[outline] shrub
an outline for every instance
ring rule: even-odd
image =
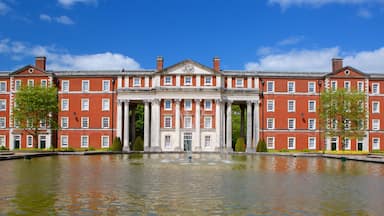
[[[122,151],[122,145],[121,141],[119,137],[115,137],[113,141],[113,143],[111,149],[113,151]]]
[[[138,138],[137,136],[133,146],[133,151],[143,151],[144,149],[144,144],[143,140],[141,136],[138,136]]]
[[[4,151],[8,150],[8,148],[4,146],[0,146],[0,151]]]
[[[88,151],[95,151],[96,149],[94,147],[90,147],[89,146]]]
[[[244,137],[239,137],[236,142],[235,147],[235,151],[238,152],[245,152],[245,147],[246,149]]]
[[[265,139],[260,139],[257,145],[256,151],[259,152],[268,152],[267,146],[265,141],[263,140]]]
[[[71,147],[66,147],[68,148],[60,148],[59,151],[64,152],[74,152],[75,150],[75,149]]]

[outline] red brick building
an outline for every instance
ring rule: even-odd
[[[12,110],[16,91],[22,85],[52,85],[58,88],[59,111],[58,116],[59,130],[51,130],[42,125],[38,143],[39,148],[48,148],[52,146],[60,148],[72,147],[77,148],[109,148],[114,137],[121,137],[125,150],[129,151],[135,139],[136,118],[134,117],[139,105],[143,106],[144,120],[143,131],[145,151],[211,151],[232,150],[232,105],[239,105],[243,114],[241,120],[241,129],[246,141],[247,151],[254,151],[259,140],[264,138],[269,149],[308,150],[341,150],[341,140],[337,137],[324,137],[319,126],[319,115],[317,108],[320,102],[320,92],[330,88],[353,88],[365,93],[368,99],[366,105],[369,112],[367,116],[368,127],[364,138],[359,140],[347,140],[345,149],[370,151],[375,150],[384,150],[384,134],[380,122],[384,122],[381,112],[384,112],[380,105],[384,105],[384,74],[368,74],[348,66],[344,68],[342,59],[332,59],[332,71],[323,73],[307,72],[271,72],[249,71],[229,71],[220,69],[220,59],[214,57],[212,67],[208,67],[191,60],[186,60],[165,68],[162,56],[156,59],[156,70],[127,70],[115,71],[111,70],[89,71],[56,71],[46,70],[46,57],[37,57],[34,66],[29,65],[15,71],[0,73],[0,144],[12,149],[33,147],[33,138],[12,122]]]

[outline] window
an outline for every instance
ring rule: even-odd
[[[379,150],[380,148],[380,138],[373,138],[372,141],[372,150]]]
[[[61,110],[64,111],[68,111],[69,109],[69,99],[62,99],[61,102]]]
[[[295,137],[288,137],[288,149],[295,149]]]
[[[316,87],[315,82],[308,82],[308,93],[315,93],[316,91]]]
[[[33,136],[31,135],[27,135],[27,147],[33,147]]]
[[[15,80],[15,89],[16,91],[20,89],[21,87],[21,80]]]
[[[41,87],[45,88],[46,86],[47,88],[47,80],[41,80]]]
[[[68,125],[69,118],[67,117],[61,117],[61,128],[68,128],[69,127],[69,123]]]
[[[308,129],[311,130],[315,130],[316,128],[316,119],[308,119]]]
[[[0,111],[6,111],[6,100],[5,99],[1,99],[0,102]]]
[[[0,128],[6,128],[6,117],[0,117]]]
[[[312,150],[316,149],[316,137],[308,137],[308,149]]]
[[[87,148],[88,147],[88,143],[89,139],[88,141],[88,136],[81,136],[81,148]]]
[[[89,128],[89,118],[87,117],[81,117],[81,128]]]
[[[204,117],[204,128],[208,128],[206,129],[212,128],[212,117],[210,116],[208,117]]]
[[[109,117],[102,117],[102,128],[109,128]]]
[[[380,130],[380,119],[372,119],[372,130]]]
[[[378,101],[373,101],[372,104],[372,113],[380,113],[380,102]]]
[[[351,86],[350,81],[344,81],[344,88],[346,91],[350,91]]]
[[[88,92],[90,88],[89,87],[89,80],[83,80],[82,83],[82,91],[84,92]]]
[[[62,83],[62,91],[65,92],[69,92],[69,80],[63,80]]]
[[[20,122],[16,120],[14,120],[14,128],[19,128],[20,124]]]
[[[171,146],[171,136],[169,135],[165,135],[165,146],[166,148],[170,148]]]
[[[293,81],[288,81],[287,85],[288,85],[287,89],[289,93],[294,93],[295,91],[295,82]]]
[[[172,110],[172,101],[170,100],[165,100],[164,103],[164,110]]]
[[[185,76],[184,79],[184,84],[185,86],[189,86],[192,85],[192,77],[190,76]]]
[[[6,82],[5,81],[1,81],[0,84],[0,92],[6,92]]]
[[[274,81],[267,81],[267,92],[274,92]]]
[[[34,85],[34,80],[28,80],[28,82],[27,82],[29,87],[33,87]]]
[[[189,111],[193,110],[192,109],[192,100],[184,100],[184,110]]]
[[[317,101],[312,100],[308,101],[308,112],[316,112],[316,102]]]
[[[68,136],[66,135],[62,135],[60,136],[61,144],[62,149],[63,148],[67,148],[68,146]]]
[[[204,105],[204,109],[207,110],[212,110],[212,101],[210,100],[205,100]]]
[[[338,123],[337,119],[333,119],[331,124],[331,128],[333,129],[337,129],[338,125]]]
[[[172,85],[172,76],[165,76],[164,81],[164,85]]]
[[[351,148],[351,140],[349,138],[345,138],[344,141],[344,149],[346,150],[350,150]]]
[[[275,147],[275,137],[267,137],[267,148],[270,149],[274,149]]]
[[[134,77],[133,80],[133,86],[136,87],[140,87],[141,85],[141,77]]]
[[[108,99],[102,99],[102,111],[109,111],[110,109],[110,100]]]
[[[274,118],[267,118],[267,129],[274,129],[274,125],[275,127],[274,122]]]
[[[102,91],[106,92],[110,91],[110,80],[103,80],[102,83]]]
[[[337,89],[337,81],[331,81],[331,90],[336,91]]]
[[[172,128],[172,117],[170,116],[165,116],[164,119],[164,128]]]
[[[274,104],[275,106],[275,101],[273,100],[267,100],[267,112],[274,112],[275,107]]]
[[[211,145],[211,136],[205,136],[204,139],[204,143],[205,147],[210,147]]]
[[[204,85],[207,86],[211,86],[212,84],[212,77],[210,76],[205,76],[204,79]]]
[[[236,84],[235,82],[237,88],[242,88],[244,85],[244,79],[242,78],[236,78],[235,80]]]
[[[184,128],[192,128],[192,117],[190,116],[185,116],[184,119]]]
[[[5,148],[6,141],[6,137],[3,135],[1,135],[0,138],[0,146],[4,146]]]
[[[351,126],[351,121],[349,119],[345,119],[344,122],[344,128],[345,130],[349,130]]]
[[[108,148],[109,146],[109,136],[101,136],[101,147],[104,148]]]
[[[288,100],[288,112],[295,112],[295,100]]]
[[[44,120],[40,120],[39,125],[40,123],[40,128],[46,128],[46,119],[42,119]]]
[[[372,83],[372,94],[379,94],[380,92],[380,88],[379,83]]]
[[[364,92],[364,83],[362,81],[358,81],[357,85],[358,83],[358,87],[357,87],[359,92]]]
[[[292,118],[289,118],[288,121],[288,129],[290,130],[294,130],[296,126],[296,119]]]
[[[89,99],[81,99],[81,110],[84,111],[88,111],[89,109]]]

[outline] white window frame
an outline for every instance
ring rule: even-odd
[[[69,109],[69,99],[61,99],[61,111],[68,111]]]
[[[21,90],[20,89],[22,84],[21,80],[15,80],[15,91]]]
[[[267,144],[267,149],[275,149],[275,137],[267,137],[266,142],[267,140],[266,146]]]
[[[187,86],[192,86],[193,82],[193,80],[192,76],[184,76],[184,85]],[[190,80],[190,82],[187,82],[187,80]]]
[[[62,88],[62,92],[69,92],[69,88],[70,82],[69,80],[63,80],[62,82],[62,86],[61,86]]]
[[[351,82],[349,81],[344,81],[344,89],[349,92],[351,89]]]
[[[190,99],[185,99],[184,102],[184,110],[187,111],[192,111],[192,100]],[[187,104],[190,104],[190,106],[187,106]]]
[[[133,77],[133,87],[141,87],[141,77]]]
[[[344,149],[346,150],[350,150],[351,148],[351,139],[347,137],[345,138],[344,139]]]
[[[81,111],[89,111],[89,99],[87,98],[82,98],[81,101]]]
[[[336,91],[338,86],[337,85],[337,81],[333,80],[332,82],[331,80],[331,89],[332,91]]]
[[[360,92],[364,92],[364,82],[362,81],[358,81],[357,84],[357,90]]]
[[[380,150],[380,138],[376,137],[373,137],[372,140],[372,150]]]
[[[309,118],[308,121],[308,129],[311,130],[316,130],[316,119],[314,118]]]
[[[173,83],[173,77],[171,76],[165,76],[164,79],[164,85],[169,86],[171,86]]]
[[[85,129],[89,128],[89,117],[81,117],[81,128]],[[85,123],[87,124],[84,124]]]
[[[110,80],[102,80],[102,91],[105,92],[109,92],[110,90]]]
[[[164,128],[170,129],[171,127],[172,129],[172,116],[168,115],[164,116]],[[170,125],[167,124],[168,122],[169,124]]]
[[[308,149],[311,150],[315,150],[316,148],[316,137],[308,137]],[[310,145],[313,144],[313,146]],[[312,142],[314,143],[311,143]]]
[[[105,98],[103,99],[102,100],[102,111],[109,111],[110,109],[110,99],[109,98]]]
[[[61,128],[65,129],[68,128],[69,128],[69,118],[67,117],[61,117]]]
[[[270,129],[275,129],[275,119],[273,118],[269,118],[265,119],[267,120],[267,129],[272,130]]]
[[[167,99],[165,100],[164,101],[164,110],[169,110],[167,111],[172,110],[172,101],[173,100]],[[169,108],[168,106],[169,104]]]
[[[48,81],[46,79],[42,79],[41,81],[40,79],[40,84],[42,88],[44,88],[48,87]]]
[[[101,137],[101,148],[109,148],[110,144],[109,136],[104,135],[102,136]]]
[[[378,101],[372,101],[372,113],[380,113],[380,102]]]
[[[80,147],[83,148],[88,148],[89,146],[89,136],[85,135],[82,135],[81,138],[80,143]]]
[[[0,128],[4,129],[5,127],[6,129],[6,117],[0,117]]]
[[[212,127],[212,116],[205,116],[204,119],[204,128],[209,129],[213,128]]]
[[[244,86],[244,78],[235,78],[235,84],[236,88],[243,88]]]
[[[0,81],[0,92],[2,93],[7,92],[7,82],[5,81]]]
[[[90,90],[90,81],[88,80],[82,80],[82,92],[89,92]]]
[[[310,81],[312,82],[308,82],[308,93],[316,93],[316,82]]]
[[[4,135],[0,135],[0,146],[4,146],[5,148],[6,144],[6,136]]]
[[[211,111],[212,109],[212,100],[205,100],[204,103],[204,110]]]
[[[314,100],[309,100],[308,103],[308,112],[316,112],[316,101]],[[311,108],[311,103],[313,105]]]
[[[287,149],[292,150],[296,149],[296,137],[288,137],[287,140]],[[293,141],[293,146],[290,147],[290,141]]]
[[[7,107],[7,103],[6,99],[0,99],[0,111],[6,111]]]
[[[27,84],[29,87],[33,87],[34,85],[34,80],[33,79],[29,79],[27,80]]]
[[[288,118],[288,130],[295,130],[296,128],[296,119],[294,118]]]
[[[170,148],[171,146],[171,136],[169,135],[165,135],[164,138],[164,144],[165,148]]]
[[[108,117],[102,117],[101,120],[101,125],[103,129],[111,128],[110,127],[110,118]],[[107,125],[104,124],[106,121]]]
[[[210,135],[206,135],[205,137],[204,135],[204,146],[206,147],[210,147],[212,142],[211,136]]]
[[[193,127],[192,120],[192,116],[184,116],[184,128],[188,128],[189,129]],[[188,123],[190,124],[187,124]]]
[[[212,86],[213,84],[213,77],[211,76],[204,76],[204,85],[207,86]],[[211,80],[209,82],[206,80]]]
[[[272,100],[267,100],[267,112],[274,112],[275,110],[275,100],[271,99]]]
[[[288,107],[287,108],[288,112],[296,112],[296,101],[294,100],[288,100],[287,105]],[[290,108],[290,104],[291,102],[293,106],[291,107]]]
[[[372,83],[372,94],[379,94],[380,92],[380,83]]]
[[[267,81],[266,85],[267,83],[267,91],[268,93],[272,93],[275,92],[275,82],[273,81]]]
[[[68,146],[69,140],[68,135],[61,135],[60,138],[60,144],[61,148],[67,148]],[[63,141],[66,140],[66,142]]]
[[[374,131],[380,130],[380,119],[372,119],[372,130],[376,130]]]
[[[33,141],[34,143],[33,136],[31,135],[27,135],[26,138],[26,144],[27,148],[32,148],[33,146]]]
[[[295,82],[293,81],[288,81],[287,84],[287,92],[290,93],[295,93]]]

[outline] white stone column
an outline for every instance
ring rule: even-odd
[[[160,144],[160,100],[158,99],[154,99],[153,101],[152,99],[151,112],[151,151],[161,151]]]
[[[149,125],[150,127],[149,122],[150,124],[149,119],[149,101],[144,101],[144,151],[149,151]]]
[[[124,103],[124,132],[123,149],[125,151],[130,151],[129,144],[129,129],[130,131],[129,124],[129,102],[127,99]]]
[[[195,149],[199,151],[203,150],[202,149],[201,146],[200,129],[200,117],[201,119],[200,110],[200,105],[201,99],[196,99],[195,102],[195,126],[196,130],[195,137],[196,144]]]
[[[215,120],[216,138],[216,145],[215,150],[217,151],[219,151],[223,148],[221,148],[222,144],[221,141],[221,102],[218,98],[216,101],[215,99],[215,105],[216,109],[215,114]]]
[[[251,152],[252,150],[252,103],[251,101],[247,101],[247,121],[246,138],[246,150],[247,152]]]
[[[117,127],[116,125],[117,129],[116,136],[120,138],[121,140],[122,136],[122,103],[119,99],[117,102],[117,117],[116,121],[117,123]]]
[[[258,143],[259,139],[260,128],[260,124],[259,107],[259,101],[256,101],[254,104],[253,117],[254,121],[253,126],[253,146],[256,147]]]
[[[178,145],[180,145],[174,150],[178,151],[182,151],[183,150],[182,143],[180,139],[180,104],[181,100],[180,99],[176,99],[175,102],[176,106],[175,115],[175,136],[176,136],[175,140],[176,140]]]
[[[232,152],[233,151],[232,146],[232,101],[228,101],[227,103],[227,107],[226,124],[226,147],[228,152]]]

